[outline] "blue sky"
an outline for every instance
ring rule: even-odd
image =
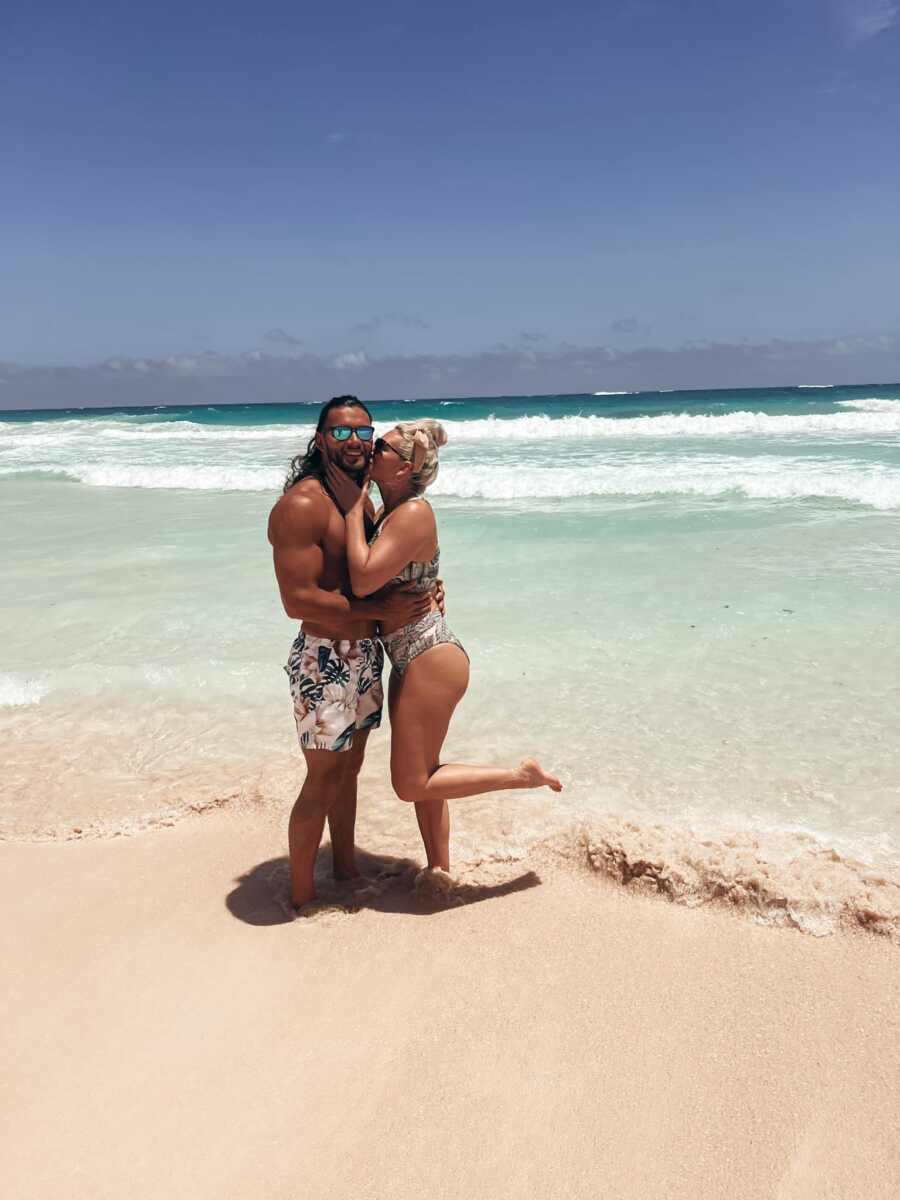
[[[360,357],[478,355],[499,347],[604,346],[620,353],[706,341],[727,344],[888,338],[900,332],[900,7],[889,0],[713,0],[605,3],[459,2],[442,7],[419,4],[158,3],[146,9],[96,0],[86,6],[38,2],[0,18],[2,53],[0,360],[27,366],[98,363],[108,358],[247,353]]]

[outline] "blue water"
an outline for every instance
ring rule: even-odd
[[[444,421],[449,437],[431,496],[438,515],[451,623],[473,657],[472,685],[452,727],[448,751],[454,758],[504,763],[536,752],[565,778],[564,797],[472,801],[454,826],[455,854],[511,853],[575,820],[599,821],[617,813],[641,829],[695,830],[702,845],[725,845],[732,834],[758,839],[802,836],[872,862],[900,855],[900,647],[896,598],[900,572],[900,384],[856,387],[455,399],[371,404],[377,427],[426,415]],[[19,838],[128,830],[217,804],[260,804],[280,813],[301,775],[281,665],[295,630],[279,608],[264,527],[291,457],[307,444],[318,405],[245,405],[156,409],[100,409],[0,414],[0,542],[6,634],[0,666],[0,730],[17,752],[0,789],[0,834]],[[414,835],[387,786],[387,729],[369,747],[363,822],[370,843],[407,850]]]
[[[492,415],[507,419],[546,412],[556,416],[586,414],[616,417],[652,416],[673,411],[709,415],[731,411],[758,411],[775,415],[831,413],[840,402],[870,398],[900,399],[900,383],[743,389],[659,391],[629,393],[447,398],[442,400],[365,401],[381,421],[396,421],[420,414],[432,414],[436,408],[459,407],[465,419],[482,419]],[[161,421],[187,420],[210,425],[260,426],[308,422],[318,410],[320,401],[291,404],[250,403],[238,405],[191,406],[185,405],[0,411],[0,421],[62,420],[101,417],[133,417]]]

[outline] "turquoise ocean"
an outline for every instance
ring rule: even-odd
[[[502,763],[535,753],[566,782],[562,796],[508,794],[454,805],[453,854],[459,863],[527,857],[533,844],[550,838],[610,873],[692,904],[719,897],[750,904],[758,917],[825,933],[844,918],[884,928],[900,909],[900,384],[751,390],[424,400],[371,404],[379,432],[398,420],[427,415],[444,421],[449,437],[431,497],[439,519],[448,617],[473,658],[472,684],[450,730],[449,758]],[[251,808],[284,821],[302,777],[283,665],[296,628],[279,607],[265,523],[291,458],[310,438],[318,404],[0,412],[0,497],[4,633],[0,672],[0,725],[7,751],[0,793],[0,837],[41,839],[132,834],[219,807]],[[372,737],[360,800],[359,841],[372,850],[416,853],[414,815],[389,793],[386,726]]]

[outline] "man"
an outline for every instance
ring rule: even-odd
[[[383,652],[375,633],[379,620],[414,621],[426,613],[430,597],[396,590],[357,601],[350,593],[346,558],[344,517],[326,488],[325,471],[330,461],[360,484],[370,460],[374,433],[370,413],[355,396],[339,396],[322,407],[315,434],[305,453],[294,458],[284,492],[270,513],[268,531],[281,598],[286,614],[303,622],[287,664],[299,740],[308,772],[289,819],[289,842],[292,902],[296,908],[315,899],[314,865],[326,818],[329,824],[335,879],[355,878],[354,837],[358,778],[370,729],[380,726],[383,698],[381,679]]]

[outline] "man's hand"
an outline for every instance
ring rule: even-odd
[[[432,597],[430,593],[410,590],[406,588],[392,588],[372,597],[376,601],[379,621],[400,627],[420,620],[432,609]]]
[[[341,469],[329,460],[326,466],[326,479],[328,488],[338,507],[345,516],[356,504],[363,503],[368,491],[368,474],[364,479],[362,488],[357,484]]]

